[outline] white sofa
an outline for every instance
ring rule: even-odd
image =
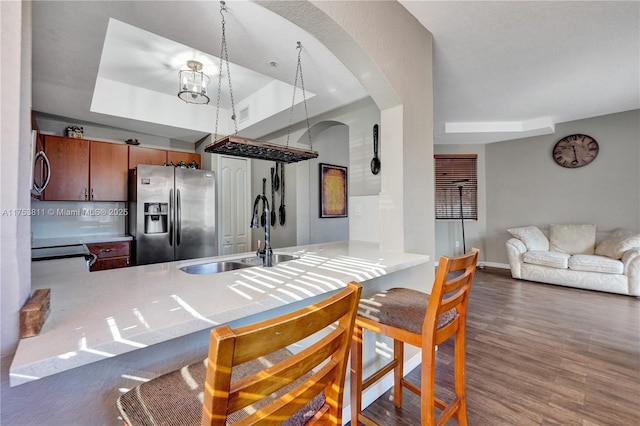
[[[513,237],[507,241],[506,246],[512,277],[519,279],[635,296],[640,297],[640,233],[622,228],[607,232],[596,232],[596,225],[550,225],[549,229],[541,229],[535,226],[524,226],[507,230]]]

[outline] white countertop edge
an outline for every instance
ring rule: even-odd
[[[249,253],[142,266],[90,273],[70,268],[65,264],[57,271],[34,273],[32,289],[52,287],[51,314],[40,335],[21,340],[10,368],[10,386],[15,386],[98,361],[254,315],[335,290],[354,280],[361,282],[426,263],[430,257],[426,255],[380,251],[374,243],[344,242],[292,247],[274,251],[302,256],[300,260],[290,261],[270,268],[254,267],[211,275],[191,275],[177,270],[182,266],[225,260],[232,260],[254,255]],[[161,325],[129,333],[120,330],[128,322],[122,318],[129,315],[133,305],[141,308],[148,320]],[[197,304],[207,293],[231,301],[236,305],[219,307],[200,315],[208,306],[197,308],[189,313],[190,306]],[[241,295],[252,288],[277,283],[269,293],[250,294],[257,299],[247,302]],[[123,282],[137,290],[129,298],[116,298],[111,294],[127,288]],[[177,303],[172,310],[178,310],[176,323],[167,319],[166,304]],[[104,306],[98,302],[112,296],[114,306]],[[113,321],[111,334],[105,333],[105,319]],[[78,338],[78,329],[95,339],[88,343],[84,337]],[[114,287],[112,292],[105,291],[105,286],[94,282],[101,280]],[[148,292],[161,301],[150,303]],[[380,263],[381,258],[393,259],[387,264]],[[70,300],[55,300],[57,294]],[[86,317],[81,314],[81,309],[87,309]],[[160,307],[153,313],[153,303]]]

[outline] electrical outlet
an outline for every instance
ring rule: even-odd
[[[455,241],[455,248],[459,248],[460,247],[460,243],[459,241]]]

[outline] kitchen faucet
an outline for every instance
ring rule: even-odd
[[[259,228],[260,226],[258,211],[259,202],[262,201],[264,206],[264,211],[267,219],[265,225],[265,244],[262,249],[260,240],[258,240],[258,249],[256,253],[263,261],[263,266],[268,267],[273,267],[273,255],[270,238],[270,207],[267,199],[263,194],[259,194],[254,201],[252,222],[251,223],[251,228]]]

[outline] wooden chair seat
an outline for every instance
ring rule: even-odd
[[[199,425],[202,417],[204,386],[207,372],[207,359],[200,361],[163,375],[140,385],[120,397],[117,401],[117,406],[126,424],[131,425]],[[232,380],[237,381],[285,360],[293,355],[289,350],[283,349],[233,368]],[[258,401],[253,405],[230,415],[230,423],[237,422],[251,413],[264,407],[295,387],[300,381],[309,379],[312,374],[307,374],[297,381]],[[324,392],[320,394],[295,415],[282,424],[286,426],[304,425],[322,408],[325,402]]]
[[[368,319],[379,323],[406,330],[413,333],[420,334],[422,329],[422,323],[425,317],[428,303],[430,295],[413,289],[403,288],[391,288],[366,299],[362,299],[359,305],[358,314],[359,317]],[[443,313],[439,317],[437,327],[441,328],[455,319],[456,312],[455,308],[451,310]]]
[[[478,250],[474,248],[469,254],[454,258],[441,257],[439,263],[431,294],[405,288],[393,288],[361,300],[354,332],[351,353],[351,424],[355,426],[360,424],[373,425],[379,424],[362,412],[362,392],[389,373],[394,372],[394,406],[402,408],[402,391],[404,387],[421,396],[420,417],[422,426],[443,425],[452,417],[458,418],[459,425],[467,425],[464,368],[464,344],[467,302],[478,258]],[[437,345],[455,336],[455,398],[447,403],[435,397],[435,355]],[[363,380],[362,360],[364,329],[393,338],[393,356],[391,361]],[[404,343],[421,348],[422,366],[421,382],[419,386],[404,379]],[[435,406],[441,410],[436,419]]]
[[[121,395],[116,404],[126,425],[255,425],[284,425],[291,426],[321,424],[341,426],[344,384],[348,356],[361,288],[358,283],[350,282],[344,290],[319,302],[282,316],[233,329],[228,326],[217,327],[211,331],[208,359],[160,376]],[[302,350],[294,355],[286,348],[296,344],[302,345]]]

